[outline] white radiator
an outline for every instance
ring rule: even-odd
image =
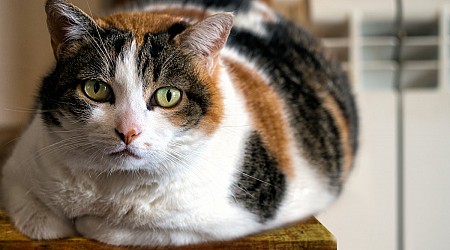
[[[399,1],[391,0],[369,1],[347,0],[311,0],[309,4],[310,10],[310,19],[314,32],[321,36],[324,44],[342,60],[354,84],[360,110],[361,122],[361,145],[356,166],[342,197],[334,207],[319,216],[322,222],[335,234],[340,249],[447,249],[450,244],[450,215],[448,211],[450,204],[450,12],[450,1]]]

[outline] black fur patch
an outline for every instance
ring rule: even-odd
[[[273,218],[276,215],[277,209],[280,205],[286,190],[286,181],[284,175],[277,166],[277,160],[272,157],[264,146],[259,134],[257,132],[253,132],[248,139],[245,150],[244,161],[238,181],[235,185],[233,196],[238,202],[251,212],[259,217],[262,223]]]
[[[181,33],[188,27],[188,23],[183,21],[174,24],[169,28],[167,32],[168,32],[169,36],[169,40],[171,40],[177,35]]]
[[[184,1],[190,3],[197,4],[206,8],[213,8],[220,9],[224,11],[246,11],[249,9],[251,0],[223,0],[219,1],[215,0],[191,0],[187,1]]]
[[[185,5],[190,4],[197,5],[206,9],[213,9],[238,13],[239,12],[246,12],[249,10],[252,0],[198,0],[138,0],[136,2],[138,6],[144,6],[148,4],[172,4],[170,3]]]

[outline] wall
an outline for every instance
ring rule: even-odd
[[[331,208],[319,215],[319,219],[329,228],[337,238],[340,249],[391,249],[448,249],[450,242],[448,235],[450,228],[450,217],[446,211],[450,204],[450,196],[446,195],[450,187],[450,83],[450,1],[436,1],[402,0],[403,5],[396,5],[397,0],[380,0],[375,9],[369,1],[347,0],[337,0],[332,6],[328,0],[312,0],[311,5],[311,25],[328,26],[318,29],[326,45],[344,61],[355,86],[360,111],[361,133],[358,161],[340,200]],[[397,27],[393,12],[403,21]],[[403,7],[402,11],[397,11],[397,7]]]
[[[22,0],[18,1],[0,1],[0,129],[3,128],[22,125],[26,123],[28,118],[31,114],[35,95],[41,79],[51,68],[54,61],[46,25],[46,17],[44,8],[45,0],[39,0],[27,1]],[[99,7],[99,1],[74,0],[72,2],[79,6],[89,14],[90,7],[94,13]]]

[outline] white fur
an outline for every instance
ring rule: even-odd
[[[267,6],[257,1],[252,1],[251,6],[252,9],[249,14],[236,15],[235,20],[235,26],[245,30],[247,30],[262,37],[267,35],[267,31],[264,25],[263,26],[265,19],[264,15],[265,15],[274,21],[278,19],[272,11],[268,10]]]
[[[284,197],[282,204],[277,212],[276,218],[263,227],[268,229],[279,227],[287,223],[290,223],[304,219],[321,211],[332,203],[336,199],[336,195],[330,192],[326,183],[327,179],[323,178],[321,174],[314,170],[314,168],[302,158],[299,156],[301,155],[297,148],[291,144],[290,151],[290,155],[294,164],[294,178],[291,178],[287,183],[287,192]]]

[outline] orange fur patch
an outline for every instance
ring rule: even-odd
[[[193,8],[188,9],[179,7],[169,7],[164,9],[158,10],[150,10],[151,13],[160,14],[164,14],[169,15],[175,17],[179,17],[186,21],[197,21],[205,19],[208,16],[212,15],[213,13],[208,11],[205,9],[191,9]]]
[[[283,117],[283,110],[280,98],[268,85],[264,79],[255,71],[236,61],[230,58],[223,58],[225,65],[229,68],[233,81],[243,97],[255,127],[260,134],[270,153],[276,158],[283,173],[288,177],[292,177],[294,172],[289,154],[289,149],[288,145],[289,141],[286,122]]]
[[[197,68],[196,72],[198,72],[198,77],[202,83],[205,83],[206,90],[210,96],[210,105],[208,111],[202,119],[200,124],[200,128],[204,130],[206,134],[210,134],[218,128],[221,120],[222,120],[224,113],[223,101],[223,97],[221,91],[219,87],[219,75],[221,65],[217,64],[211,76],[209,74],[203,63],[197,62],[196,64]]]
[[[161,32],[166,31],[174,24],[180,21],[182,19],[168,15],[151,13],[147,12],[131,12],[129,13],[119,13],[104,17],[97,18],[95,20],[100,27],[108,28],[112,27],[125,30],[128,30],[132,32],[136,40],[138,46],[140,46],[143,42],[144,35],[149,32],[153,33],[157,33]]]

